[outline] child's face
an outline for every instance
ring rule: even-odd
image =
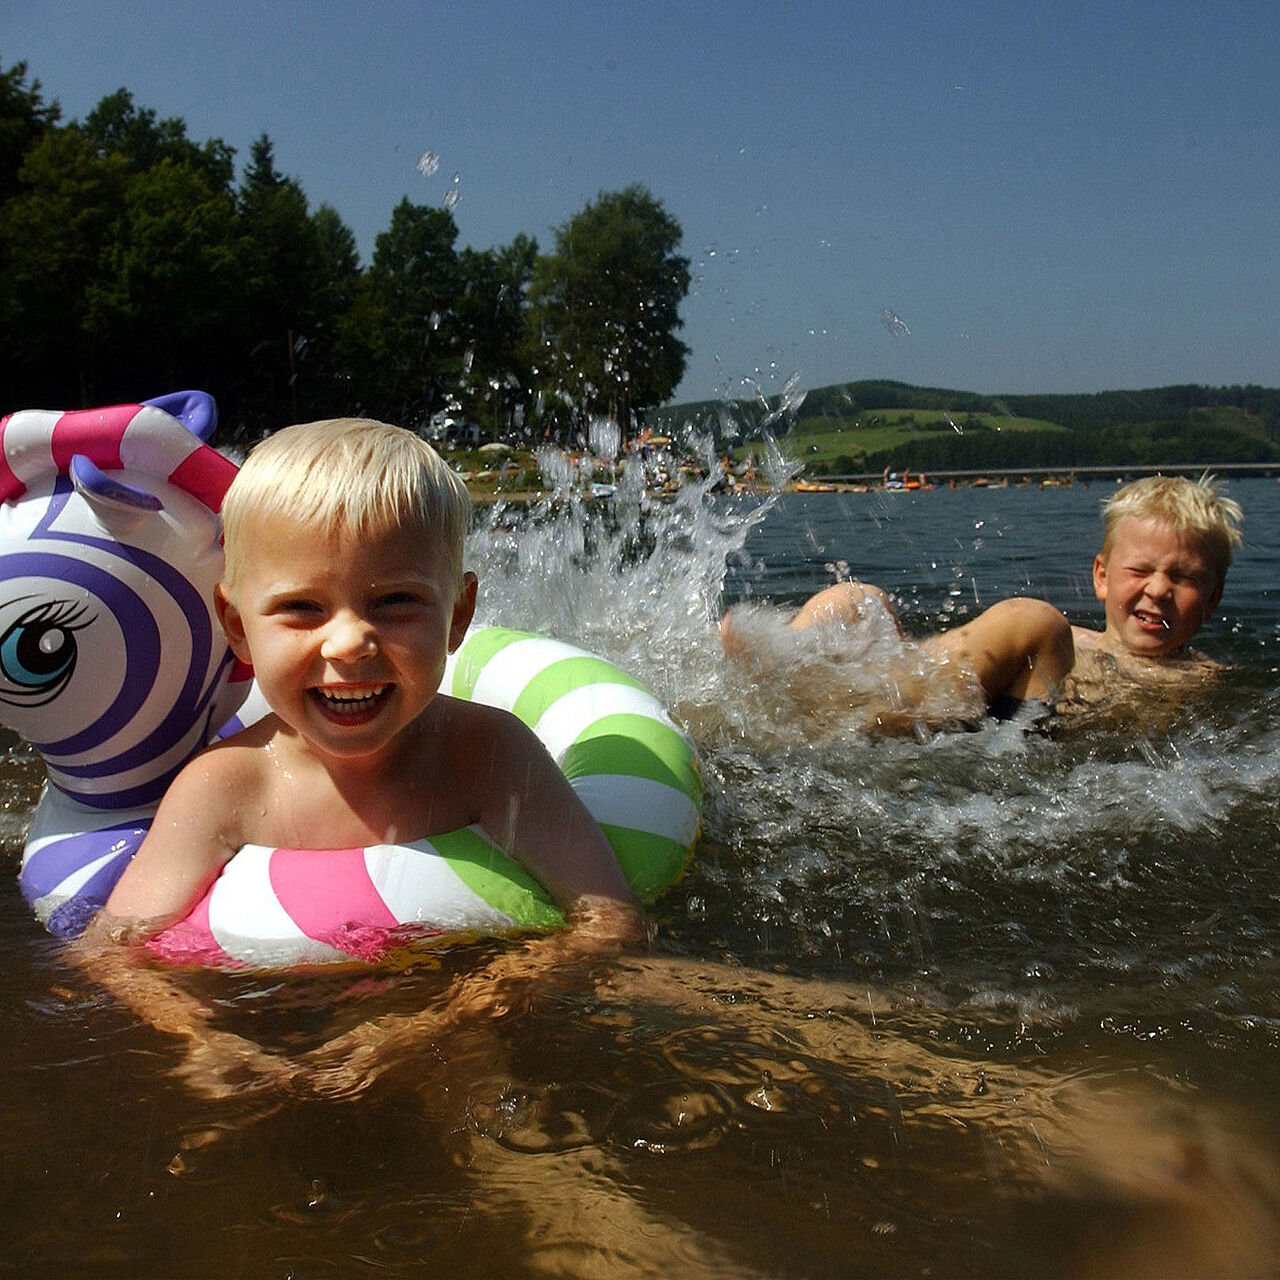
[[[362,539],[345,533],[329,537],[300,521],[272,517],[251,525],[249,565],[233,588],[218,587],[218,611],[234,653],[254,667],[256,679],[272,710],[319,754],[346,758],[367,757],[394,747],[401,732],[423,712],[439,689],[447,653],[461,643],[475,607],[475,575],[458,576],[445,550],[418,531],[394,530]]]
[[[1105,605],[1106,635],[1134,654],[1157,659],[1171,656],[1183,649],[1210,615],[1221,597],[1223,582],[1201,538],[1181,533],[1156,520],[1130,518],[1119,521],[1107,555],[1095,558],[1093,575],[1096,597]]]

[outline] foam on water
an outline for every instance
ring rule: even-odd
[[[553,486],[551,496],[527,512],[500,506],[491,511],[468,544],[468,562],[480,575],[480,620],[540,631],[589,647],[643,677],[668,704],[718,700],[724,681],[715,627],[728,559],[740,553],[752,528],[767,516],[772,500],[723,505],[710,499],[710,481],[686,483],[670,501],[657,502],[646,495],[639,467],[625,467],[609,504],[594,503],[575,488],[572,468],[552,456],[539,459]]]

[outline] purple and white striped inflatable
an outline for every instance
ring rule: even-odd
[[[0,420],[0,721],[40,750],[49,779],[32,825],[20,872],[22,892],[51,931],[64,936],[79,932],[102,903],[145,833],[156,805],[174,774],[234,713],[247,692],[250,675],[230,654],[213,609],[213,589],[223,569],[218,508],[237,467],[205,443],[216,422],[214,403],[207,394],[190,390],[146,402],[85,411],[21,411]]]

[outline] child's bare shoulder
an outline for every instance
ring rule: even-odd
[[[520,749],[537,740],[536,735],[513,714],[503,709],[441,694],[431,704],[436,717],[435,731],[442,733],[455,749],[486,750],[491,756],[494,750]]]
[[[272,768],[268,745],[274,732],[274,716],[270,716],[228,737],[211,744],[189,762],[178,775],[173,785],[184,790],[198,789],[209,801],[241,803],[247,799],[251,802],[261,794]]]
[[[475,796],[485,797],[494,794],[508,794],[511,788],[523,789],[556,783],[562,776],[546,747],[534,731],[512,713],[499,708],[438,695],[431,705],[441,713],[439,725],[442,761]]]
[[[1072,634],[1076,655],[1075,667],[1072,674],[1077,680],[1106,679],[1120,674],[1140,683],[1171,684],[1186,682],[1196,683],[1212,678],[1222,670],[1221,665],[1197,650],[1188,648],[1179,653],[1161,658],[1151,658],[1136,654],[1110,641],[1105,633],[1073,625]]]

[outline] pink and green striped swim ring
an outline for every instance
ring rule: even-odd
[[[333,850],[294,850],[247,846],[234,855],[190,915],[153,938],[147,946],[169,961],[204,964],[274,966],[379,958],[401,938],[462,938],[550,928],[563,924],[563,915],[537,881],[497,848],[482,829],[473,827],[408,843]],[[649,902],[681,878],[699,829],[702,783],[695,750],[653,693],[633,676],[599,656],[561,641],[499,627],[474,628],[450,660],[441,692],[509,710],[537,733],[607,837],[638,897]]]

